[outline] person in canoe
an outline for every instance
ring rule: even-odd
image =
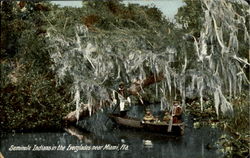
[[[152,114],[149,109],[146,109],[146,112],[144,118],[143,116],[143,121],[147,123],[154,122],[155,120],[154,116]]]
[[[170,113],[167,111],[165,113],[164,112],[163,121],[168,123],[170,121],[171,117]]]
[[[120,114],[123,118],[124,117],[127,115],[128,108],[131,103],[131,101],[129,97],[126,97],[127,95],[124,82],[122,82],[119,84],[118,93],[119,104],[120,110]]]
[[[172,113],[173,119],[173,123],[178,123],[182,122],[182,107],[181,107],[179,102],[178,101],[174,101],[173,106]]]
[[[124,97],[126,96],[126,93],[125,95],[126,91],[124,82],[120,82],[119,84],[118,93]]]

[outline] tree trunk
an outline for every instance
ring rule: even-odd
[[[138,94],[142,89],[143,88],[144,88],[152,84],[162,81],[164,78],[164,77],[163,73],[158,74],[160,75],[152,75],[143,80],[139,80],[133,83],[132,84],[130,87],[129,89],[128,87],[128,92],[130,95],[134,95],[137,96]]]

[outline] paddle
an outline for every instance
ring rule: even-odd
[[[171,118],[169,122],[168,131],[169,132],[173,131],[172,130],[173,120],[174,109],[175,110],[174,106],[173,106],[171,114]]]

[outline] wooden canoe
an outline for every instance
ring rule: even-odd
[[[183,122],[181,123],[173,123],[172,126],[172,130],[168,132],[169,124],[165,122],[159,122],[155,123],[155,122],[150,123],[144,122],[139,119],[130,117],[122,117],[118,114],[108,114],[109,118],[116,124],[122,127],[132,128],[136,129],[140,129],[146,131],[160,133],[174,135],[183,135],[184,133],[184,126],[185,126]]]

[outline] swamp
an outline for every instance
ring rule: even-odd
[[[53,157],[120,158],[159,158],[163,157],[174,158],[249,158],[250,136],[249,92],[250,88],[250,75],[249,71],[250,61],[250,9],[248,0],[165,0],[157,1],[95,0],[71,1],[81,4],[77,6],[59,5],[70,1],[12,1],[2,0],[0,4],[1,8],[0,77],[0,158],[48,158]],[[175,127],[181,128],[181,135],[175,135]],[[162,133],[152,132],[159,128]],[[110,114],[117,116],[112,118]]]

